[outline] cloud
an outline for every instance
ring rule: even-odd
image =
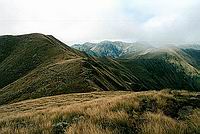
[[[0,35],[9,34],[20,34],[36,32],[47,34],[51,34],[64,41],[73,43],[77,42],[94,41],[108,39],[114,40],[135,41],[147,41],[159,44],[173,43],[194,42],[199,41],[198,37],[200,33],[200,24],[199,26],[200,19],[199,12],[200,2],[197,0],[0,0]]]

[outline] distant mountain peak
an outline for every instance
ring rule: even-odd
[[[149,48],[153,48],[152,46],[147,43],[141,42],[142,43],[138,42],[130,43],[119,41],[113,41],[105,40],[98,43],[89,43],[87,42],[83,44],[76,44],[72,46],[72,47],[81,51],[83,51],[91,55],[95,55],[100,57],[104,57],[106,56],[116,58],[129,53],[141,51]]]

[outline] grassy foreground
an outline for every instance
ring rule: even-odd
[[[129,92],[110,91],[106,92],[79,93],[75,94],[61,95],[31,100],[24,101],[12,104],[0,106],[0,133],[3,134],[53,134],[115,134],[120,133],[159,134],[181,134],[190,133],[188,134],[200,133],[200,93],[189,92],[185,91],[179,91],[163,90],[161,91]]]

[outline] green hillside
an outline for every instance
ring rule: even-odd
[[[145,52],[141,52],[136,55],[136,54],[130,55],[132,54],[124,55],[122,58],[118,59],[119,63],[125,66],[130,69],[133,74],[137,77],[143,80],[147,87],[151,89],[166,88],[180,89],[195,90],[199,90],[200,88],[199,79],[200,81],[200,72],[193,63],[195,63],[193,62],[199,58],[192,56],[191,56],[179,49],[175,48],[172,49],[147,50],[149,51]]]
[[[183,49],[183,51],[189,55],[192,62],[191,64],[200,70],[200,50],[190,49]]]
[[[1,78],[0,100],[0,104],[10,103],[32,98],[37,98],[45,96],[50,96],[58,94],[77,92],[86,92],[100,90],[131,90],[129,82],[127,85],[123,77],[124,72],[120,73],[117,76],[116,70],[112,70],[98,59],[88,56],[87,55],[69,47],[64,44],[56,39],[54,37],[40,34],[28,34],[30,35],[14,36],[5,36],[1,37],[2,54],[4,58],[0,63],[1,68],[0,71]],[[137,79],[133,79],[134,83],[140,83]]]
[[[81,64],[81,60],[84,56],[84,54],[72,49],[51,36],[44,35],[40,34],[28,34],[30,35],[16,36],[5,36],[1,37],[0,44],[2,54],[4,58],[1,58],[0,67],[0,104],[7,103],[14,100],[17,101],[26,99],[63,93],[66,92],[72,92],[70,89],[74,89],[79,90],[73,92],[77,92],[83,89],[85,87],[84,80],[80,74],[82,73]],[[79,83],[81,80],[81,84]]]
[[[24,76],[39,66],[53,62],[57,60],[65,60],[73,58],[80,57],[78,53],[79,52],[73,52],[69,51],[66,53],[67,48],[68,49],[72,50],[66,46],[58,45],[56,45],[60,43],[58,41],[54,40],[54,38],[50,36],[47,36],[39,34],[29,34],[31,35],[17,36],[4,36],[0,37],[0,55],[1,53],[0,60],[0,88],[1,88],[7,85]]]
[[[160,50],[154,49],[149,49],[135,53],[128,54],[116,59],[105,57],[103,58],[90,56],[85,53],[69,47],[52,36],[34,33],[36,34],[32,34],[17,36],[0,36],[0,105],[28,99],[61,94],[79,92],[83,92],[117,90],[142,91],[143,90],[160,90],[166,88],[177,89],[181,90],[182,89],[195,91],[199,91],[200,87],[199,64],[199,58],[198,60],[199,51],[195,50],[167,49]]]

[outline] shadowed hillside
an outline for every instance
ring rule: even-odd
[[[5,36],[1,37],[0,46],[4,49],[1,49],[1,55],[3,55],[3,58],[1,58],[0,69],[0,86],[2,87],[0,90],[0,104],[27,99],[30,98],[35,98],[39,97],[70,92],[79,92],[84,89],[88,85],[84,81],[83,75],[81,75],[82,71],[81,64],[81,60],[84,56],[84,54],[72,49],[56,39],[54,37],[40,34],[28,34],[30,35],[14,36]],[[78,91],[71,91],[72,87]]]
[[[79,51],[74,51],[70,48],[65,45],[62,44],[51,36],[47,36],[40,34],[28,34],[30,35],[16,36],[4,36],[0,37],[0,69],[0,88],[1,88],[7,85],[24,76],[39,66],[50,63],[50,62],[54,62],[57,60],[65,60],[80,57],[80,53],[77,52]]]
[[[196,61],[194,61],[199,59],[189,55],[183,51],[175,48],[172,49],[159,49],[147,50],[143,52],[141,52],[137,54],[131,54],[125,55],[118,59],[119,63],[125,66],[130,69],[133,74],[137,77],[141,78],[148,87],[148,88],[153,89],[151,88],[156,89],[160,87],[163,88],[183,89],[192,90],[199,90],[200,88],[199,79],[200,81],[200,73],[198,69],[195,65]],[[194,52],[198,53],[198,51],[194,49]]]
[[[51,36],[39,34],[28,34],[30,35],[14,36],[2,36],[0,42],[1,51],[0,74],[0,104],[10,103],[22,100],[33,98],[38,98],[44,96],[49,96],[59,94],[77,92],[84,92],[100,90],[131,90],[129,84],[126,84],[126,80],[123,79],[124,72],[117,75],[116,71],[110,69],[102,63],[96,58],[90,57],[83,53],[69,47],[64,44]],[[139,84],[141,83],[136,78],[131,81]]]

